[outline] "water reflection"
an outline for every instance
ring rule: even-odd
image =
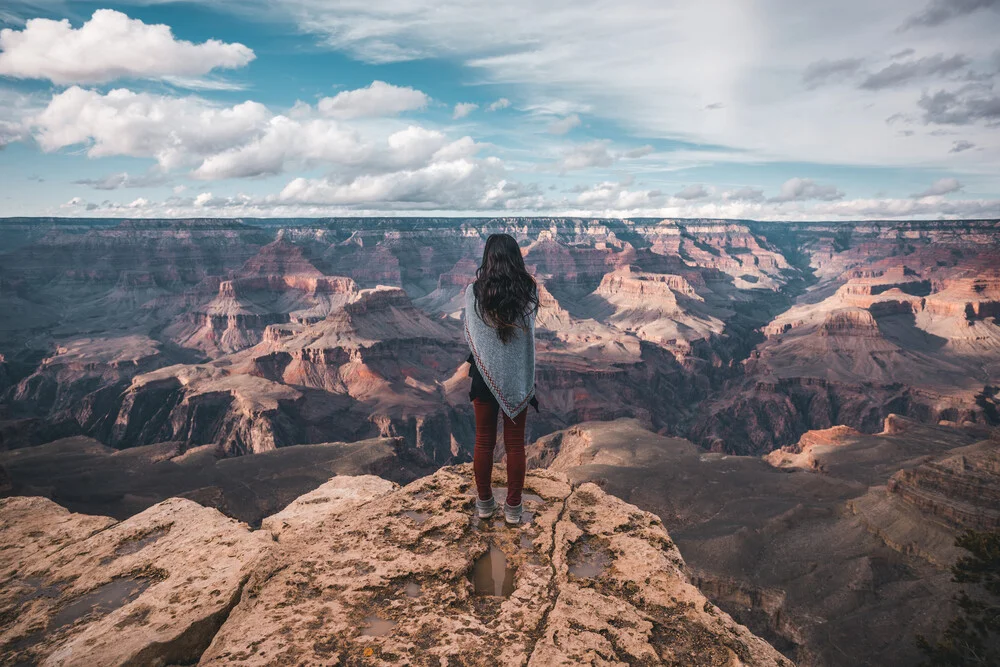
[[[483,595],[503,597],[509,597],[514,591],[514,568],[509,566],[506,555],[497,547],[491,545],[490,550],[475,561],[471,577],[474,586],[474,590],[477,595]]]
[[[360,633],[365,636],[382,636],[388,634],[396,624],[395,621],[384,619],[374,614],[367,616],[364,620],[365,626]]]

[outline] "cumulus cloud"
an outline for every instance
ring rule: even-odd
[[[814,88],[822,84],[834,81],[842,80],[858,72],[863,62],[861,58],[847,58],[835,60],[821,60],[814,62],[807,66],[802,75],[802,82],[809,88]]]
[[[919,198],[941,196],[960,191],[963,186],[956,178],[943,178],[936,181],[930,186],[922,192],[913,195],[914,198]]]
[[[762,189],[745,186],[734,190],[723,193],[723,200],[730,201],[761,202],[765,197]]]
[[[474,103],[457,103],[454,108],[452,118],[457,120],[466,117],[473,111],[479,108],[479,105]]]
[[[595,207],[605,210],[609,209],[622,210],[644,208],[662,204],[664,198],[662,193],[657,190],[628,190],[626,183],[602,182],[591,187],[583,189],[576,198],[575,202],[576,206]]]
[[[505,179],[501,179],[493,185],[487,188],[480,200],[480,206],[489,209],[526,210],[541,209],[546,205],[546,201],[537,183],[526,184]]]
[[[572,114],[552,122],[548,125],[547,130],[549,133],[559,135],[565,134],[581,124],[581,120],[577,114]]]
[[[648,155],[654,151],[652,146],[647,145],[624,151],[611,150],[611,141],[604,139],[571,146],[563,151],[563,157],[554,166],[556,170],[563,172],[586,169],[596,167],[609,167],[623,159],[637,159]]]
[[[954,73],[966,67],[970,62],[968,57],[958,54],[946,58],[942,53],[931,56],[903,62],[895,62],[867,76],[860,84],[861,88],[869,90],[880,90],[886,88],[898,86],[913,80]]]
[[[974,143],[964,140],[957,140],[953,142],[952,147],[949,152],[952,153],[958,153],[975,148],[976,145]]]
[[[597,140],[584,144],[577,145],[566,151],[563,158],[559,163],[559,168],[563,171],[577,170],[595,167],[609,167],[615,162],[616,158],[608,149],[610,142],[606,140]]]
[[[465,159],[433,163],[419,169],[403,170],[381,174],[367,174],[347,181],[339,182],[328,178],[318,179],[296,178],[285,186],[277,198],[284,203],[313,204],[348,206],[381,206],[389,208],[404,207],[415,209],[466,209],[478,206],[502,169],[502,163],[494,157],[483,160]]]
[[[262,105],[251,101],[225,108],[196,97],[178,98],[116,89],[105,94],[73,87],[55,96],[46,108],[31,120],[37,141],[45,151],[83,144],[91,157],[120,156],[154,158],[162,172],[191,167],[193,177],[208,180],[253,177],[280,173],[289,168],[336,167],[350,172],[387,171],[418,167],[432,161],[452,161],[472,156],[482,147],[468,136],[452,141],[443,132],[412,125],[380,139],[367,138],[335,119],[275,114]],[[113,177],[87,184],[106,189],[125,186],[125,178]]]
[[[980,10],[989,9],[996,10],[1000,9],[1000,0],[932,0],[922,11],[908,19],[903,25],[903,29],[918,27],[933,27],[957,18],[971,14]]]
[[[211,40],[198,44],[176,39],[168,25],[146,24],[115,10],[99,9],[79,28],[74,29],[68,20],[57,21],[39,18],[27,20],[23,30],[5,29],[0,32],[0,75],[17,78],[46,79],[61,85],[77,83],[102,83],[121,78],[138,78],[197,77],[218,68],[240,68],[254,59],[254,52],[244,45]]]
[[[334,96],[321,99],[318,104],[318,109],[326,115],[340,119],[367,117],[391,116],[407,111],[424,109],[430,99],[425,93],[410,87],[401,87],[376,80],[367,88],[341,92]]]
[[[782,184],[778,195],[770,200],[775,203],[813,200],[830,201],[841,199],[845,196],[835,186],[818,184],[811,179],[791,178]]]
[[[51,151],[74,145],[86,145],[90,157],[123,156],[155,158],[161,167],[168,170],[188,164],[200,156],[208,155],[248,141],[265,127],[272,115],[262,104],[248,101],[231,107],[217,107],[197,98],[179,98],[115,89],[105,94],[73,86],[52,98],[47,107],[32,119],[35,138],[44,151]]]
[[[502,97],[494,102],[487,106],[486,111],[492,112],[508,108],[511,104],[510,100],[506,98]]]
[[[687,186],[673,195],[676,197],[685,200],[694,200],[703,199],[711,195],[702,184],[699,184]]]
[[[22,123],[13,121],[8,121],[0,119],[0,150],[8,145],[24,138],[27,133],[26,129]]]
[[[289,162],[307,168],[323,162],[345,165],[360,165],[370,156],[371,150],[356,133],[325,119],[298,120],[279,115],[269,119],[253,137],[239,142],[235,146],[207,155],[193,173],[195,177],[203,179],[215,179],[249,177],[280,173]]]

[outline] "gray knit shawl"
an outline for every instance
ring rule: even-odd
[[[465,335],[481,375],[505,414],[512,419],[525,409],[535,392],[535,342],[534,338],[535,316],[534,311],[526,318],[529,326],[527,331],[518,330],[506,344],[501,341],[496,330],[484,322],[476,311],[473,285],[469,284],[465,293]]]

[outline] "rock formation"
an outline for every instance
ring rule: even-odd
[[[702,444],[734,453],[764,453],[797,440],[806,431],[844,424],[866,433],[876,433],[887,415],[894,412],[932,423],[942,420],[996,424],[998,415],[995,387],[1000,383],[1000,329],[995,318],[1000,291],[995,262],[1000,253],[996,236],[981,237],[977,232],[993,229],[993,222],[968,225],[970,237],[955,234],[955,224],[927,225],[907,236],[889,237],[883,227],[847,229],[849,237],[835,240],[832,249],[813,236],[804,245],[820,278],[793,306],[762,328],[766,337],[744,363],[744,376],[731,381],[714,399],[704,403],[689,435]]]
[[[36,662],[41,665],[270,664],[519,664],[538,665],[624,662],[640,664],[715,665],[791,665],[780,654],[707,600],[690,582],[683,560],[657,518],[606,494],[592,483],[573,488],[565,477],[545,472],[527,476],[528,521],[517,530],[473,518],[468,467],[443,469],[402,489],[376,477],[337,477],[266,520],[258,532],[188,500],[168,499],[123,522],[71,513],[40,497],[0,500],[0,542],[11,547],[0,551],[0,611],[8,621],[0,633],[5,664]]]
[[[705,452],[686,440],[651,434],[633,420],[584,423],[539,439],[530,447],[529,464],[565,473],[575,482],[591,481],[620,497],[660,516],[691,568],[698,586],[712,601],[798,663],[819,665],[912,664],[919,659],[913,641],[913,633],[935,634],[951,619],[949,566],[957,555],[953,544],[959,528],[948,521],[963,517],[969,527],[991,520],[996,486],[1000,479],[995,463],[999,445],[974,427],[930,426],[894,416],[883,434],[866,435],[844,426],[804,434],[797,446],[762,458]]]

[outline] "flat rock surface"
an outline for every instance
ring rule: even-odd
[[[200,661],[203,665],[424,664],[516,665],[591,664],[762,665],[791,664],[776,651],[710,603],[689,581],[681,558],[658,518],[608,495],[592,483],[573,488],[562,474],[530,472],[526,485],[524,524],[508,529],[500,516],[481,522],[472,515],[471,467],[449,467],[395,491],[375,478],[346,494],[333,488],[314,491],[318,503],[298,502],[286,510],[284,519],[265,520],[265,527],[281,527],[269,556],[254,573],[241,599]],[[373,499],[358,506],[356,498],[366,493]],[[500,469],[493,484],[503,483]]]
[[[240,596],[244,585],[268,540],[263,533],[251,533],[247,526],[191,501],[173,497],[121,523],[106,517],[71,514],[45,498],[21,497],[0,500],[0,601],[0,664],[80,665],[85,666],[190,664],[198,659]]]

